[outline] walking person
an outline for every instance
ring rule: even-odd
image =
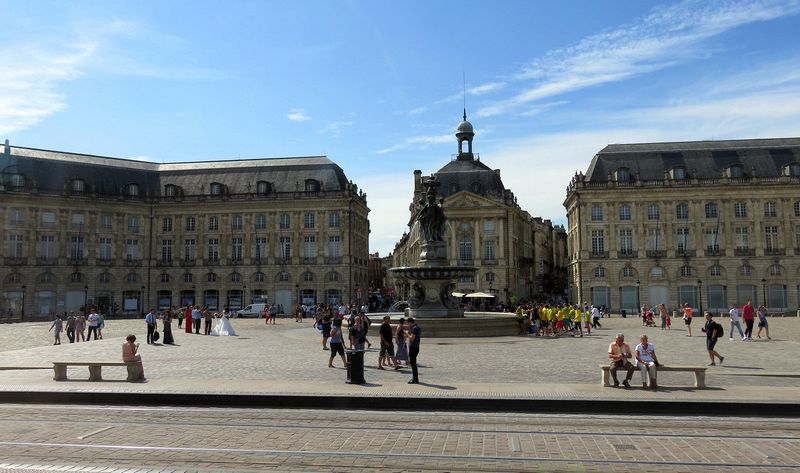
[[[640,370],[644,390],[648,388],[648,373],[649,375],[649,387],[652,391],[657,389],[657,368],[660,364],[656,356],[654,344],[648,342],[648,336],[643,333],[640,337],[640,342],[635,348],[637,364]]]
[[[739,335],[744,341],[744,334],[741,327],[739,311],[737,304],[733,304],[732,308],[729,312],[730,322],[730,329],[729,340],[732,341],[734,340],[734,327],[738,329]]]
[[[629,360],[632,356],[630,348],[628,344],[624,342],[624,334],[618,333],[615,338],[615,341],[610,344],[608,351],[608,357],[610,360],[610,367],[609,371],[614,382],[613,387],[618,388],[620,384],[617,377],[617,371],[620,367],[626,370],[626,377],[622,384],[626,388],[631,388],[629,382],[633,375],[635,368]]]
[[[328,351],[328,341],[331,335],[332,327],[332,317],[328,309],[320,309],[323,313],[322,317],[319,322],[322,327],[322,349]]]
[[[344,341],[342,329],[342,319],[336,317],[332,322],[330,341],[330,349],[331,353],[329,358],[328,367],[333,368],[333,362],[337,354],[339,354],[343,363],[343,367],[346,367],[346,361],[344,347]]]
[[[412,370],[412,378],[407,384],[417,384],[419,383],[417,359],[420,349],[420,344],[422,332],[421,327],[418,325],[413,317],[409,317],[408,321],[410,325],[408,342],[409,348],[409,357]]]
[[[60,315],[56,314],[55,319],[50,327],[49,331],[54,331],[54,345],[59,345],[62,343],[60,338],[63,326],[63,322]]]
[[[198,306],[194,306],[191,313],[192,323],[194,330],[194,334],[199,334],[201,324],[201,320],[202,314]],[[208,308],[203,308],[206,309]]]
[[[204,335],[210,335],[212,331],[214,318],[214,314],[209,310],[207,306],[204,306],[201,312],[202,317],[204,321]]]
[[[757,313],[758,319],[758,325],[757,338],[761,338],[762,329],[766,329],[766,339],[770,340],[768,323],[767,318],[767,311],[766,307],[762,305],[763,306],[759,306]]]
[[[395,369],[400,369],[394,356],[395,352],[394,349],[393,336],[390,323],[390,315],[384,315],[382,324],[379,329],[380,345],[381,346],[378,361],[378,369],[384,369],[383,365],[394,366]]]
[[[715,355],[719,360],[720,366],[724,362],[724,357],[718,354],[715,350],[715,346],[718,339],[722,332],[722,326],[714,321],[711,313],[706,311],[705,316],[706,324],[701,330],[706,333],[707,341],[707,349],[711,362],[708,366],[715,366]]]
[[[184,311],[185,325],[185,333],[190,334],[192,333],[193,321],[192,322],[193,305],[189,303]]]
[[[153,334],[156,330],[157,326],[157,316],[154,308],[151,308],[149,312],[145,315],[145,320],[147,327],[147,344],[151,344],[154,343]]]
[[[98,317],[97,324],[97,333],[98,336],[102,341],[103,337],[103,331],[105,324],[105,315],[104,315],[102,310],[101,310],[97,312]]]
[[[601,313],[598,307],[594,305],[592,305],[591,311],[592,321],[592,325],[591,323],[592,328],[602,328],[601,324],[600,323]]]
[[[165,309],[162,314],[162,321],[163,327],[162,331],[163,335],[163,344],[174,345],[174,338],[171,331],[172,315],[171,311],[169,309]]]
[[[92,334],[94,334],[94,339],[97,340],[98,334],[99,316],[94,308],[92,308],[87,319],[88,329],[87,341],[92,340]]]
[[[745,305],[742,309],[742,315],[744,319],[746,327],[742,340],[752,340],[752,334],[753,326],[755,318],[755,310],[752,304],[752,300],[748,299]]]
[[[74,312],[70,311],[66,319],[66,333],[70,344],[75,342],[76,318]]]
[[[76,337],[76,342],[85,341],[85,333],[86,319],[83,313],[79,313],[76,319],[75,329]]]
[[[669,316],[668,312],[665,306],[666,305],[662,303],[658,305],[659,314],[661,322],[661,329],[664,330],[667,328],[667,323]]]
[[[183,320],[183,310],[176,308],[173,304],[172,309],[172,315],[173,319],[177,319],[178,321],[178,329],[182,328]]]
[[[691,331],[691,325],[693,314],[693,310],[688,303],[684,303],[683,310],[683,319],[688,332],[687,336],[690,337],[692,336]]]

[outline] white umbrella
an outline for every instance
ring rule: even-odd
[[[491,294],[489,294],[482,292],[474,292],[476,293],[471,293],[466,295],[466,297],[481,298],[494,298],[495,296]]]
[[[451,296],[458,298],[464,297],[465,295],[464,293],[456,292],[452,292]]]

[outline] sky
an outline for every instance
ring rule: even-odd
[[[367,194],[371,225],[370,252],[388,255],[407,227],[415,169],[428,176],[446,165],[458,151],[454,133],[465,109],[475,129],[474,150],[486,166],[500,170],[504,185],[517,196],[519,205],[531,214],[565,226],[564,191],[575,172],[586,171],[593,156],[609,143],[800,137],[800,0],[642,1],[482,1],[414,0],[180,1],[60,1],[0,0],[0,138],[19,146],[160,162],[327,155]]]

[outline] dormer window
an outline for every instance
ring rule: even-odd
[[[743,177],[743,170],[742,166],[738,165],[733,165],[728,168],[728,177],[731,178],[739,178]]]
[[[688,177],[686,177],[686,172],[685,168],[681,167],[676,167],[671,169],[671,178],[674,180],[684,180]]]
[[[21,174],[16,173],[14,174],[10,174],[8,178],[8,182],[11,187],[24,187],[26,181],[25,176]]]
[[[787,176],[796,177],[800,176],[800,163],[791,163],[784,166],[784,175]]]
[[[627,168],[618,168],[615,173],[615,175],[616,181],[621,182],[626,182],[630,181],[631,176],[630,174],[630,170]]]
[[[308,192],[319,192],[321,188],[320,183],[319,181],[312,179],[307,179],[305,182],[305,191]]]
[[[177,196],[177,189],[175,185],[169,184],[164,187],[164,196],[172,198]]]
[[[480,189],[481,189],[480,183],[476,182],[475,182],[471,184],[471,191],[474,193],[480,193]]]
[[[128,184],[126,187],[125,192],[126,196],[133,198],[138,197],[140,193],[139,190],[139,185],[137,184]]]
[[[270,183],[265,181],[259,181],[256,186],[257,194],[260,195],[266,195],[270,194],[272,190],[271,187],[272,187]]]
[[[82,179],[72,179],[70,185],[70,189],[72,193],[77,194],[83,194],[85,191],[85,181]]]
[[[215,182],[210,184],[210,194],[213,195],[222,195],[223,193],[224,186],[220,183]]]

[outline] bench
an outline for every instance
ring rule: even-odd
[[[689,366],[668,366],[662,365],[657,368],[657,372],[694,372],[694,387],[699,388],[705,388],[705,373],[707,369],[706,367]],[[599,365],[601,369],[601,385],[605,387],[610,386],[610,365]],[[618,370],[618,377],[620,372],[620,371],[625,372],[622,370]],[[638,367],[635,368],[638,372]]]
[[[127,366],[127,381],[132,382],[139,381],[141,369],[141,362],[133,361],[135,362],[53,362],[54,376],[53,380],[60,381],[67,380],[67,366],[88,366],[89,372],[89,381],[102,381],[102,366]]]

